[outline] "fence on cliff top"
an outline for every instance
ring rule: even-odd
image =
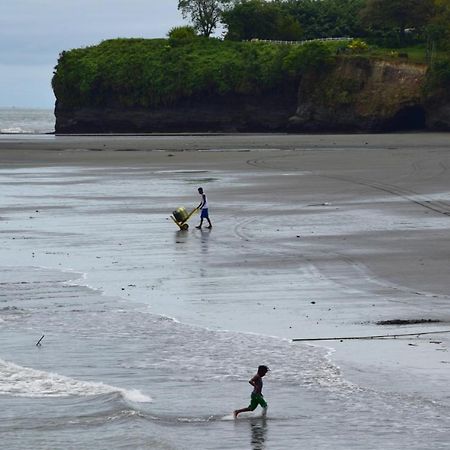
[[[251,39],[250,42],[259,43],[270,43],[288,45],[303,45],[314,42],[340,41],[351,41],[355,38],[347,37],[333,37],[331,38],[322,38],[314,39],[299,41],[292,41],[274,40],[256,39],[258,38]]]

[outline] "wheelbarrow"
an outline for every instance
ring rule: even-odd
[[[181,207],[174,211],[170,217],[180,229],[184,231],[188,230],[189,226],[187,222],[198,210],[198,207],[194,208],[191,212],[187,212],[185,208]]]

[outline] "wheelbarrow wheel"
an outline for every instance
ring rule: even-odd
[[[189,226],[187,223],[184,223],[181,227],[182,230],[184,231],[188,230]]]

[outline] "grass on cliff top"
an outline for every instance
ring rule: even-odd
[[[196,38],[190,41],[182,43],[164,39],[117,39],[105,41],[96,46],[63,52],[60,56],[52,83],[56,98],[67,107],[93,106],[154,107],[173,104],[177,100],[208,95],[221,95],[232,94],[253,95],[280,89],[288,82],[296,82],[301,71],[307,66],[321,65],[329,60],[334,51],[323,44],[297,46],[279,45],[259,43],[222,41],[215,39]]]
[[[117,39],[105,41],[96,46],[71,50],[61,53],[52,83],[56,98],[65,108],[78,107],[158,107],[173,104],[180,100],[199,99],[213,96],[238,95],[257,95],[280,90],[287,86],[295,86],[303,72],[312,68],[319,68],[322,72],[327,64],[332,64],[337,53],[350,57],[358,55],[362,57],[415,62],[425,62],[425,47],[413,47],[395,50],[369,47],[363,43],[363,50],[352,48],[349,53],[348,41],[315,42],[305,45],[282,45],[258,42],[236,42],[196,37],[186,41],[176,41],[172,39]],[[439,68],[433,81],[434,85],[446,84],[448,68]]]
[[[426,47],[423,43],[422,45],[411,46],[399,48],[384,48],[376,47],[370,48],[369,53],[372,56],[390,60],[406,60],[413,63],[428,64],[429,62],[429,57],[427,53]],[[448,52],[441,50],[439,51],[435,51],[434,55],[434,59],[442,59],[448,56]]]

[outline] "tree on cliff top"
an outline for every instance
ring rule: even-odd
[[[365,7],[361,13],[363,21],[370,26],[381,29],[393,28],[397,30],[400,38],[400,43],[404,42],[406,28],[414,28],[418,29],[424,26],[430,18],[433,8],[433,0],[368,0]]]
[[[227,4],[231,3],[231,0],[179,0],[178,5],[178,9],[181,11],[183,18],[190,18],[195,29],[202,35],[208,38],[216,28],[222,13]]]
[[[428,51],[432,51],[437,46],[446,50],[450,49],[450,0],[433,0],[434,6],[432,16],[426,27],[427,43]]]
[[[260,39],[277,40],[299,40],[303,33],[300,25],[296,18],[290,15],[284,3],[276,2],[268,2],[261,0],[248,0],[236,3],[234,7],[229,9],[223,13],[222,20],[228,29],[226,38],[233,40],[250,40],[254,38]]]

